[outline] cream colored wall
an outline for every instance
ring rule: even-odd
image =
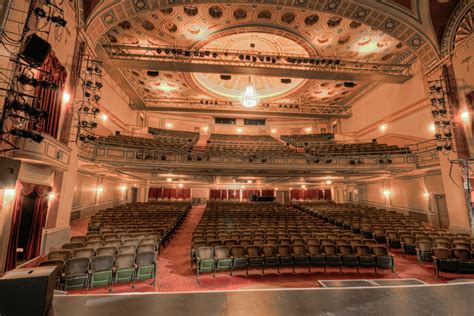
[[[434,172],[421,175],[414,175],[380,180],[367,183],[358,183],[357,186],[358,199],[360,203],[367,205],[386,209],[399,211],[405,213],[417,214],[428,221],[434,220],[435,210],[430,203],[430,199],[433,195],[444,194],[444,189],[441,174],[438,170]],[[384,191],[390,192],[388,196],[384,194]]]
[[[124,203],[128,200],[129,196],[128,191],[129,185],[124,185],[128,188],[124,191],[120,188],[125,184],[117,179],[110,179],[99,176],[82,173],[77,173],[76,180],[74,188],[71,221],[92,215],[96,211]]]
[[[359,132],[371,126],[375,128],[357,136],[361,139],[370,139],[379,137],[386,133],[392,133],[415,136],[425,138],[433,138],[433,132],[428,128],[432,123],[429,104],[427,100],[423,76],[419,64],[415,68],[416,74],[409,80],[402,84],[381,83],[367,93],[352,104],[352,110],[353,114],[350,118],[341,121],[341,133],[349,133]],[[400,118],[394,118],[395,115],[399,115],[402,110],[407,110],[422,103],[427,105],[421,109]],[[382,132],[378,127],[381,123],[385,123],[388,127],[386,131]]]

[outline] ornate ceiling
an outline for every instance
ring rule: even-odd
[[[401,23],[400,11],[414,20],[419,19],[425,5],[408,6],[408,1],[375,0],[360,4],[343,0],[326,0],[314,1],[298,0],[287,2],[278,1],[267,4],[249,4],[245,1],[219,2],[195,1],[191,4],[184,5],[178,0],[170,0],[163,2],[139,0],[127,1],[122,0],[108,4],[102,3],[89,15],[88,32],[93,42],[97,42],[101,38],[114,45],[127,45],[133,47],[157,47],[172,46],[190,49],[204,49],[224,51],[244,51],[265,54],[320,56],[354,60],[362,62],[394,63],[413,60],[416,55],[426,66],[438,60],[437,47],[432,42],[432,36],[418,32],[413,23]],[[160,69],[140,69],[129,67],[116,67],[118,71],[146,105],[162,103],[169,99],[237,101],[240,93],[249,80],[248,75],[230,74],[231,78],[222,79],[221,74],[171,71],[156,71]],[[345,84],[343,80],[319,80],[290,77],[286,78],[267,76],[251,76],[250,80],[255,84],[262,98],[261,107],[266,103],[291,103],[315,106],[319,104],[350,105],[350,101],[366,89],[369,82],[357,81],[354,86]],[[383,7],[398,7],[391,16],[379,8]],[[281,79],[290,79],[282,83]]]

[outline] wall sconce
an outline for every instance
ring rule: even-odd
[[[431,195],[427,192],[424,192],[423,195],[426,199],[427,198]]]
[[[469,123],[469,112],[467,111],[463,111],[460,115],[460,117],[462,121],[467,123],[468,121]]]
[[[390,196],[390,191],[388,190],[384,190],[383,193],[384,196],[386,197]]]
[[[383,132],[387,129],[387,125],[385,124],[383,124],[379,126],[379,129]]]
[[[51,201],[55,199],[55,193],[54,192],[50,192],[48,195],[49,202],[50,201]]]
[[[67,91],[64,91],[62,96],[62,100],[63,104],[66,104],[70,102],[71,96]]]
[[[102,193],[104,190],[102,186],[98,186],[100,187],[97,187],[96,192],[98,193]]]
[[[4,199],[7,200],[13,199],[15,197],[16,191],[15,189],[5,189],[4,192]]]
[[[330,180],[326,180],[326,184],[329,185],[333,184],[332,183],[332,181]]]

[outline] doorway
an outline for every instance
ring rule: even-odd
[[[138,188],[133,188],[132,186],[131,191],[131,202],[135,203],[138,202]]]
[[[448,229],[449,227],[449,217],[446,199],[446,196],[443,194],[436,194],[438,195],[434,195],[434,199],[438,218],[439,229]]]

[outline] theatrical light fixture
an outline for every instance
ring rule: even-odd
[[[66,27],[67,21],[63,18],[59,16],[52,16],[48,19],[52,22],[58,26],[62,27]]]
[[[95,107],[91,109],[91,111],[93,114],[97,114],[100,113],[100,109]]]
[[[13,128],[9,133],[13,136],[15,136],[21,138],[25,138],[33,140],[35,142],[40,143],[43,141],[44,137],[40,134],[36,132],[30,130],[26,130],[17,128]]]
[[[36,7],[35,9],[34,7],[33,13],[39,18],[45,18],[46,16],[46,12],[42,8]]]

